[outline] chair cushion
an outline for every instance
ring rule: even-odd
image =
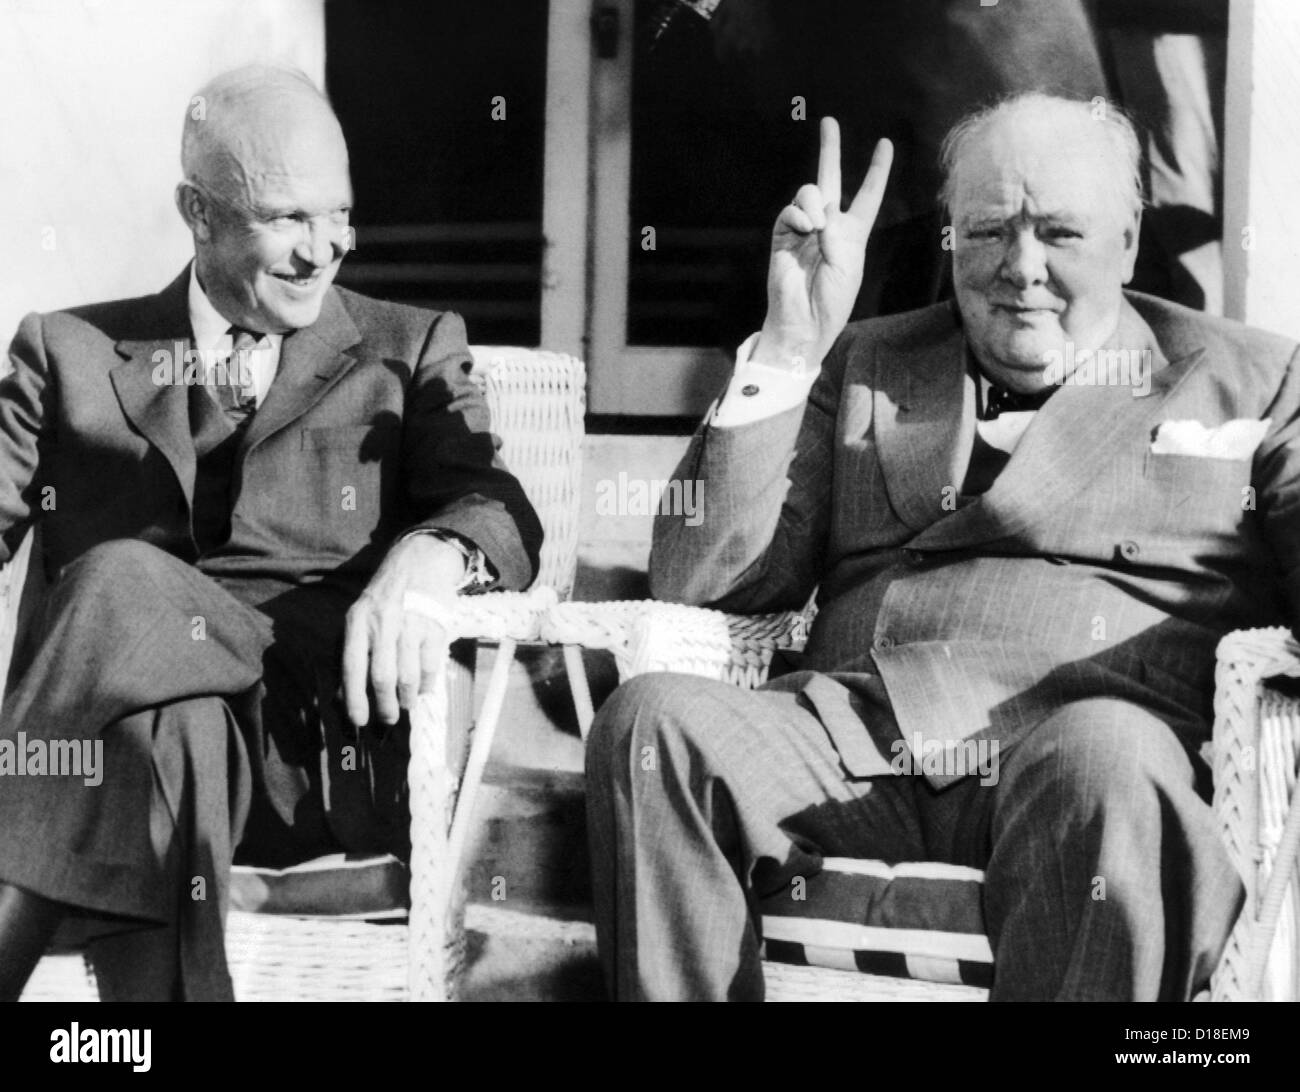
[[[274,869],[243,865],[234,866],[231,873],[230,906],[233,911],[312,917],[348,917],[369,919],[405,916],[409,905],[407,866],[391,855],[359,856],[335,854],[283,869]]]
[[[972,868],[936,863],[903,863],[891,866],[876,860],[826,858],[822,872],[807,879],[802,893],[795,885],[761,901],[765,958],[775,961],[857,971],[870,974],[987,987],[992,985],[993,963],[982,912],[982,872]]]

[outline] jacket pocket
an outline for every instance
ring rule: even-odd
[[[301,433],[300,450],[304,451],[352,454],[360,462],[370,462],[382,457],[395,453],[400,436],[400,426],[395,424],[374,424],[370,425],[303,429]]]

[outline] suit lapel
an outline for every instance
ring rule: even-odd
[[[1152,423],[1167,399],[1199,364],[1204,351],[1198,348],[1170,362],[1164,357],[1151,330],[1126,300],[1118,329],[1106,348],[1149,351],[1150,389],[1144,394],[1135,394],[1135,387],[1100,384],[1062,386],[1036,415],[1001,474],[986,494],[930,526],[909,545],[919,549],[961,549],[1011,537],[1064,498],[1077,496],[1096,478],[1100,464],[1127,452],[1146,449]]]
[[[187,500],[193,496],[195,473],[195,455],[190,426],[188,390],[182,381],[187,354],[193,347],[188,310],[189,267],[157,297],[140,330],[141,336],[119,340],[114,347],[124,359],[110,371],[110,380],[126,418],[153,445],[167,458]]]
[[[896,341],[889,342],[879,350],[891,356],[876,367],[873,427],[887,491],[893,508],[903,522],[918,532],[931,525],[941,513],[946,488],[960,488],[973,444],[975,425],[974,383],[966,373],[963,335],[949,308],[935,312],[919,335],[914,327]]]
[[[324,396],[356,363],[355,357],[346,350],[360,342],[360,335],[336,292],[332,288],[326,295],[319,318],[312,326],[286,335],[282,343],[281,355],[276,376],[262,405],[254,415],[240,443],[237,458],[241,459],[256,445],[302,416]]]

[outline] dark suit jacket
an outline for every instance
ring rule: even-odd
[[[1215,643],[1230,629],[1295,619],[1300,602],[1300,367],[1294,342],[1132,293],[1113,345],[1150,350],[1153,374],[1147,395],[1122,386],[1064,386],[1041,409],[990,491],[951,512],[943,503],[964,480],[975,428],[975,393],[956,310],[947,304],[849,326],[829,355],[805,408],[735,429],[701,428],[676,473],[703,480],[703,520],[657,517],[650,580],[656,597],[749,612],[801,608],[816,586],[820,609],[807,644],[806,667],[821,674],[795,677],[821,716],[852,773],[888,773],[891,740],[997,738],[1006,746],[1064,702],[1094,696],[1118,697],[1154,710],[1193,748],[1208,732]],[[1252,460],[1152,453],[1153,433],[1163,421],[1184,420],[1215,426],[1240,418],[1271,420]]]
[[[41,517],[46,570],[51,575],[95,544],[121,538],[144,540],[198,565],[213,576],[292,586],[329,577],[359,591],[398,532],[418,527],[456,531],[482,548],[506,588],[523,589],[535,576],[542,529],[520,486],[498,460],[486,405],[467,376],[471,362],[460,318],[370,299],[332,287],[315,324],[285,337],[277,377],[239,444],[234,473],[232,531],[229,544],[200,558],[190,524],[196,464],[187,387],[155,381],[192,346],[187,304],[188,270],[158,295],[25,318],[9,350],[13,371],[0,382],[0,564],[12,556],[29,521]]]

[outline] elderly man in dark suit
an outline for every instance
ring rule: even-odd
[[[1123,289],[1133,272],[1142,207],[1137,142],[1129,122],[1104,105],[1028,94],[961,122],[944,145],[945,198],[951,214],[956,302],[844,327],[887,166],[882,148],[848,212],[841,211],[836,127],[824,122],[820,175],[778,217],[772,244],[767,318],[676,471],[701,483],[703,518],[657,517],[651,583],[658,597],[748,612],[800,608],[815,588],[819,605],[801,669],[754,693],[696,678],[643,676],[623,687],[601,711],[587,752],[598,936],[612,991],[620,998],[761,998],[757,901],[817,873],[825,856],[945,861],[982,869],[996,999],[1188,998],[1207,983],[1240,904],[1240,885],[1217,835],[1200,748],[1209,735],[1214,645],[1231,628],[1295,620],[1300,603],[1300,367],[1295,343]],[[972,740],[998,759],[992,776],[960,764]]]
[[[195,261],[160,295],[25,318],[10,349],[11,370],[0,385],[0,561],[10,558],[28,525],[40,518],[49,589],[25,667],[5,702],[0,737],[20,741],[90,740],[103,745],[102,780],[24,776],[0,777],[0,995],[16,996],[58,922],[69,910],[117,922],[117,938],[100,942],[100,975],[114,997],[230,997],[220,926],[231,856],[277,866],[335,850],[404,850],[405,711],[441,666],[447,639],[438,625],[403,611],[408,590],[444,603],[471,587],[526,588],[534,575],[542,530],[519,485],[498,460],[485,405],[469,378],[471,363],[460,318],[366,299],[331,285],[351,241],[349,163],[342,131],[323,95],[300,73],[256,66],[222,75],[192,98],[185,122],[177,206],[194,236]]]

